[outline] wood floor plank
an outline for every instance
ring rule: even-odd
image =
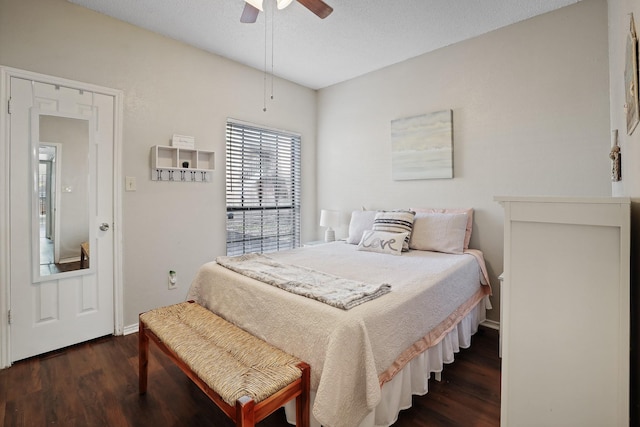
[[[44,392],[40,391],[26,394],[20,398],[6,403],[11,406],[12,414],[9,414],[12,422],[6,426],[34,427],[47,425],[43,403]]]
[[[45,358],[40,360],[42,389],[44,394],[44,399],[43,403],[46,416],[47,425],[65,425],[70,424],[72,420],[82,414],[83,407],[75,391],[77,386],[75,366],[70,362],[68,355],[76,352],[56,352]]]
[[[233,423],[155,346],[150,347],[148,393],[142,396],[138,395],[138,335],[132,334],[124,337],[106,337],[15,363],[11,368],[0,370],[0,425],[8,427],[53,425],[107,427],[115,426],[150,427],[180,426],[199,427],[234,427]],[[498,356],[498,331],[482,328],[473,338],[471,348],[461,350],[453,364],[445,366],[440,383],[430,379],[429,392],[423,396],[414,396],[412,409],[400,411],[395,427],[449,427],[453,426],[490,427],[499,426],[500,404],[500,360]],[[279,410],[258,424],[259,427],[288,427],[283,408]]]
[[[17,368],[11,374],[6,376],[6,389],[6,397],[7,401],[16,399],[25,393],[31,393],[42,390],[41,384],[40,361],[36,359],[29,363],[13,365]],[[4,371],[0,371],[1,376]]]

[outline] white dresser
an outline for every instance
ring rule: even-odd
[[[630,200],[626,198],[573,198],[495,197],[504,206],[504,272],[502,289],[502,362],[501,425],[514,427],[573,426],[627,426],[629,422],[630,263]]]

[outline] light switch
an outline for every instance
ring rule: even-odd
[[[128,176],[126,177],[125,178],[125,191],[136,191],[136,177]]]

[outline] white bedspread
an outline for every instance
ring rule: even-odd
[[[373,283],[390,283],[393,289],[390,293],[346,311],[277,288],[240,275],[213,262],[203,265],[192,284],[188,297],[255,335],[306,361],[311,365],[311,388],[316,391],[312,415],[326,427],[355,426],[379,403],[381,384],[389,380],[414,356],[437,342],[488,293],[488,287],[481,285],[481,269],[476,257],[469,255],[451,255],[413,250],[398,257],[355,250],[355,246],[340,242],[329,244],[270,254],[275,259],[350,279]]]

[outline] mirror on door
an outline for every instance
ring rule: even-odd
[[[65,117],[36,111],[33,115],[32,144],[34,155],[32,174],[34,178],[33,211],[33,243],[34,247],[33,268],[35,281],[51,280],[61,275],[76,275],[92,272],[91,261],[90,193],[89,188],[91,177],[91,147],[90,120],[86,118]]]

